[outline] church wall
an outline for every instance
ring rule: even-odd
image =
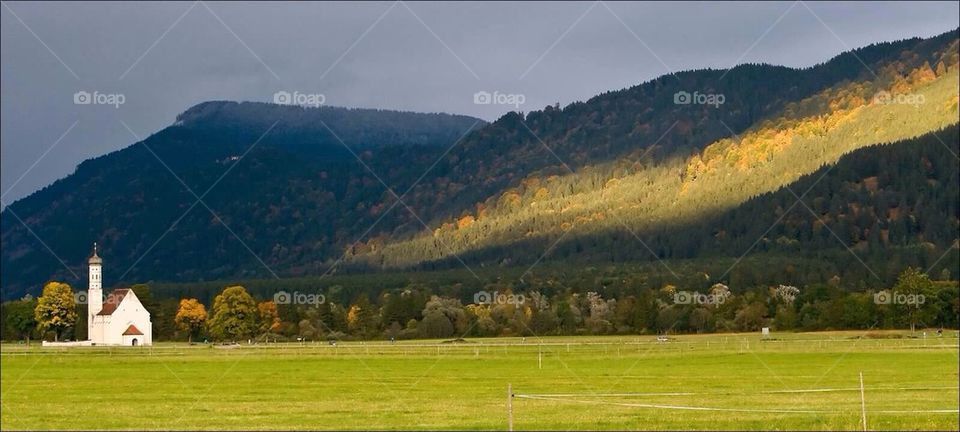
[[[150,322],[150,315],[131,291],[112,315],[111,320],[109,343],[116,344],[124,344],[123,332],[132,324],[145,334],[137,340],[143,341],[139,345],[148,345],[152,343],[152,326]]]

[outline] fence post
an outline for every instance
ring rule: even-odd
[[[860,383],[861,406],[862,416],[863,430],[866,431],[868,430],[867,423],[865,407],[865,400],[863,380],[862,371],[859,373]]]
[[[513,401],[512,385],[508,383],[507,394],[507,400],[508,422],[508,431],[513,431],[513,412],[512,399]]]

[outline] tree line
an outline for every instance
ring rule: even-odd
[[[935,281],[918,269],[908,268],[899,275],[895,284],[887,289],[852,292],[843,289],[837,280],[798,287],[790,285],[758,286],[744,290],[733,290],[719,282],[705,289],[665,284],[658,289],[644,288],[614,292],[603,290],[578,291],[567,287],[520,292],[511,283],[488,283],[483,290],[452,295],[439,295],[425,285],[414,283],[402,288],[385,290],[372,298],[363,292],[349,301],[336,301],[322,293],[276,292],[272,297],[256,298],[242,285],[224,287],[208,305],[195,298],[154,299],[145,284],[132,287],[151,314],[155,340],[239,342],[260,341],[380,340],[513,336],[706,333],[715,332],[752,332],[768,326],[777,331],[801,331],[851,329],[926,328],[957,328],[960,311],[960,289],[956,281]],[[78,296],[68,284],[50,281],[39,298],[29,298],[3,303],[3,340],[81,340],[86,338],[86,305],[76,303]]]

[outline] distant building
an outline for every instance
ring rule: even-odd
[[[93,345],[116,345],[131,346],[152,345],[152,325],[150,314],[141,303],[132,289],[116,289],[104,300],[102,289],[102,268],[103,260],[97,255],[97,247],[95,242],[93,254],[89,259],[88,300],[88,340]]]

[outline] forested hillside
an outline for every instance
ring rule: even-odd
[[[680,153],[661,161],[645,154],[559,172],[536,172],[428,232],[407,241],[371,245],[351,251],[353,260],[378,264],[385,267],[402,267],[424,262],[515,243],[519,240],[544,239],[547,245],[567,237],[605,236],[604,232],[626,230],[634,237],[660,236],[670,225],[699,224],[704,218],[732,208],[757,195],[774,190],[835,161],[844,154],[861,147],[919,136],[957,123],[958,44],[955,40],[924,55],[905,50],[894,62],[875,65],[875,73],[858,81],[846,81],[788,105],[740,133],[728,128],[726,136],[685,157]],[[492,262],[501,264],[517,264],[518,255],[507,252]],[[567,145],[572,138],[566,137],[541,143],[554,149]],[[686,135],[674,127],[663,138]]]
[[[509,267],[531,264],[556,243],[552,258],[580,261],[608,260],[588,244],[606,245],[611,237],[633,242],[614,252],[615,260],[695,257],[702,249],[660,240],[672,232],[721,215],[757,196],[777,190],[861,147],[919,136],[957,123],[958,42],[956,30],[936,37],[870,45],[802,70],[768,65],[743,65],[727,70],[698,70],[666,75],[630,88],[601,94],[586,101],[525,113],[509,113],[491,124],[463,116],[333,108],[307,108],[256,103],[211,102],[195,106],[179,116],[175,124],[128,148],[82,163],[72,175],[8,207],[2,214],[2,292],[4,299],[37,292],[48,278],[81,283],[91,243],[99,241],[106,262],[104,278],[110,284],[298,277],[343,272],[461,267],[460,257],[472,265]],[[723,96],[723,104],[676,103],[680,93]],[[737,250],[706,249],[702,252],[738,256]],[[54,255],[37,241],[43,239]]]
[[[453,260],[444,264],[450,269],[296,278],[199,282],[135,286],[142,297],[150,296],[158,334],[168,338],[184,338],[172,325],[179,298],[196,298],[209,305],[225,286],[242,285],[256,298],[270,300],[278,292],[325,296],[323,305],[280,305],[279,337],[329,338],[438,337],[466,336],[691,332],[714,331],[752,331],[769,324],[777,330],[898,327],[921,321],[924,325],[956,327],[958,310],[956,271],[960,256],[956,241],[960,224],[960,166],[957,162],[960,138],[957,125],[916,139],[861,148],[777,191],[760,195],[737,207],[689,226],[666,230],[647,241],[666,261],[652,261],[627,231],[566,240],[554,248],[551,257],[535,267],[474,265],[469,271]],[[905,274],[926,282],[926,301],[920,309],[876,304],[872,295],[898,285]],[[507,255],[535,259],[549,244],[530,241],[465,255],[464,260],[478,262]],[[677,304],[673,296],[680,291],[714,294],[722,290],[727,300],[720,305]],[[524,304],[472,305],[480,292],[524,295]],[[429,315],[439,307],[447,312],[448,321]]]
[[[730,210],[712,214],[693,223],[668,226],[653,233],[633,233],[623,227],[604,232],[568,236],[553,244],[547,239],[533,239],[463,254],[459,257],[469,263],[501,263],[505,256],[519,262],[534,262],[551,246],[550,253],[542,262],[562,262],[572,260],[593,265],[662,260],[674,264],[690,259],[718,261],[722,264],[689,268],[679,266],[674,270],[683,282],[700,275],[709,283],[721,282],[739,285],[774,284],[785,279],[796,284],[822,282],[839,276],[848,289],[863,288],[892,283],[900,271],[909,266],[920,267],[947,280],[957,277],[960,233],[960,166],[956,155],[960,153],[960,136],[956,125],[917,138],[892,144],[879,144],[862,148],[779,189],[755,197]],[[679,279],[654,261],[647,270],[659,273],[659,284]],[[421,265],[421,269],[460,268],[459,260],[452,259]],[[750,253],[760,257],[734,266],[734,259]],[[792,264],[782,265],[783,256]]]
[[[212,102],[196,106],[179,115],[175,124],[127,148],[82,163],[73,174],[11,205],[2,212],[2,282],[4,299],[36,291],[45,278],[77,282],[84,280],[86,258],[94,241],[98,241],[107,262],[103,277],[110,283],[149,280],[204,280],[238,276],[270,275],[270,270],[253,255],[263,256],[278,273],[297,274],[312,270],[298,266],[321,262],[341,249],[336,245],[356,238],[377,219],[376,204],[386,193],[376,176],[399,187],[412,182],[450,145],[469,130],[486,124],[478,119],[462,116],[335,108],[307,108],[256,103]],[[397,213],[395,217],[381,222],[384,230],[418,222],[408,213]],[[36,235],[72,268],[73,274],[37,241]],[[359,155],[377,174],[370,174],[353,154]]]

